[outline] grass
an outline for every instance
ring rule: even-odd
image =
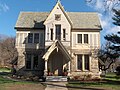
[[[101,81],[90,81],[86,82],[88,81],[82,82],[84,81],[74,82],[70,82],[68,83],[68,87],[86,87],[85,90],[87,87],[91,87],[92,89],[92,90],[94,90],[94,89],[92,88],[100,88],[107,90],[120,90],[120,78],[116,77],[116,75],[112,73],[110,73],[105,76],[107,77],[103,77],[103,80]],[[96,90],[98,89],[95,89],[95,90]]]
[[[12,70],[10,68],[2,67],[0,67],[0,72],[10,72]]]
[[[6,78],[8,76],[10,76],[10,69],[4,68],[0,68],[0,90],[45,90],[45,86],[38,82],[23,81],[17,81]]]
[[[68,90],[78,90],[82,89],[89,90],[120,90],[120,78],[116,77],[117,76],[113,73],[108,73],[110,74],[107,74],[105,78],[104,76],[102,81],[93,81],[95,82],[91,81],[87,82],[81,81],[72,82],[68,82],[67,87],[68,85]],[[45,90],[45,86],[38,82],[32,82],[24,81],[26,82],[22,81],[17,81],[11,80],[7,78],[4,78],[4,76],[10,76],[10,69],[4,68],[0,68],[0,90]]]
[[[22,81],[18,81],[10,80],[6,78],[2,77],[5,75],[0,75],[0,90],[45,90],[45,86],[38,82]]]

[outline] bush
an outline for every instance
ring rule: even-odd
[[[116,75],[120,75],[120,67],[119,65],[116,69]]]

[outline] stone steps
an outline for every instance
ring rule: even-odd
[[[67,78],[69,77],[65,76],[47,76],[46,79],[46,81],[50,82],[51,81],[67,81]]]

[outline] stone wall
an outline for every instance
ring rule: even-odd
[[[18,75],[24,75],[24,76],[32,76],[32,75],[35,76],[36,74],[37,76],[43,76],[44,73],[43,72],[44,72],[44,60],[40,60],[38,61],[38,64],[39,65],[37,70],[33,70],[33,69],[30,70],[30,69],[28,70],[28,69],[26,69],[25,63],[27,62],[25,60],[26,60],[26,53],[28,52],[27,50],[24,49],[25,48],[17,49],[18,51],[17,73]],[[34,50],[30,50],[31,52],[29,52],[30,53],[32,52],[32,53],[34,53]],[[41,55],[39,56],[39,59],[41,58]],[[36,51],[37,51],[37,50]],[[27,52],[26,51],[27,51]],[[33,51],[33,52],[32,51]],[[44,52],[44,51],[43,51]]]
[[[84,76],[88,76],[87,75],[92,77],[90,78],[100,78],[100,74],[98,64],[98,59],[94,57],[94,54],[90,55],[90,68],[89,66],[90,70],[89,71],[83,70],[77,70],[77,62],[76,55],[73,54],[72,57],[73,55],[73,59],[71,61],[71,72],[70,76],[73,77],[78,76],[82,78],[84,78]]]

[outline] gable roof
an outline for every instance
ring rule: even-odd
[[[57,3],[49,14],[49,15],[44,22],[45,25],[45,23],[52,12],[55,8],[56,6],[60,6],[59,7],[63,13],[70,24],[72,27],[72,22],[69,17],[65,11],[63,6],[61,4],[59,0],[57,2]]]
[[[71,59],[72,58],[66,49],[63,45],[59,40],[55,40],[55,42],[53,42],[53,43],[49,48],[45,54],[44,54],[42,58],[45,60],[48,60],[50,55],[51,55],[51,54],[55,49],[59,50],[57,49],[61,50],[61,52],[65,55],[67,59]]]
[[[101,29],[101,25],[99,19],[98,14],[94,12],[66,12],[66,13],[69,17],[72,22],[72,28],[79,29]],[[16,30],[18,28],[44,28],[44,25],[43,24],[46,19],[50,13],[51,12],[21,12],[18,18],[17,22],[15,26]]]

